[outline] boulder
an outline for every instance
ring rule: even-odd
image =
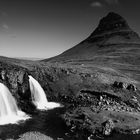
[[[103,126],[103,135],[107,135],[106,136],[111,134],[111,133],[114,128],[114,124],[112,120],[110,119],[106,121],[102,124]]]
[[[113,87],[123,89],[131,90],[132,91],[136,91],[137,89],[135,85],[133,84],[129,84],[121,82],[116,81],[113,83]]]
[[[113,85],[113,87],[124,89],[128,88],[127,87],[127,84],[122,82],[119,82],[115,81]]]
[[[127,87],[128,90],[135,91],[137,90],[136,86],[132,84],[129,84]]]

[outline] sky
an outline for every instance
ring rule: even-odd
[[[114,11],[124,17],[128,22],[131,28],[139,34],[140,34],[140,0],[0,0],[0,56],[15,57],[42,58],[47,58],[55,56],[74,46],[79,43],[86,38],[94,31],[102,17],[106,16],[108,12]]]

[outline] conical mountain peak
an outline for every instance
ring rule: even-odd
[[[108,15],[102,18],[100,21],[98,26],[94,32],[94,34],[99,34],[111,31],[111,32],[115,31],[126,30],[131,30],[128,24],[124,18],[118,14],[114,13],[115,12],[111,12],[109,13],[108,14]]]
[[[116,13],[112,12],[111,12],[106,15],[108,16],[103,17],[100,21],[98,26],[95,30],[85,41],[92,42],[102,45],[111,44],[128,43],[140,43],[140,39],[138,34],[133,31],[129,26],[127,22],[123,17]]]

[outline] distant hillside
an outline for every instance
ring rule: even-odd
[[[30,57],[16,57],[15,59],[25,60],[29,60],[34,61],[42,60],[43,58]]]
[[[2,56],[0,56],[0,67],[2,65],[13,66],[11,65],[15,66],[19,66],[24,68],[28,68],[33,66],[34,64],[38,63],[38,61],[28,60],[23,59],[13,58]]]

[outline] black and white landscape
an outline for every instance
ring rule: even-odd
[[[132,29],[125,17],[114,10],[111,12],[114,7],[119,7],[126,2],[125,1],[121,2],[114,0],[95,1],[93,0],[90,8],[94,8],[97,13],[103,8],[107,8],[108,13],[103,15],[96,26],[87,37],[78,44],[71,48],[67,48],[63,53],[47,58],[47,54],[49,54],[49,48],[47,50],[45,59],[42,50],[37,52],[35,48],[25,46],[25,51],[22,46],[23,54],[31,52],[30,56],[20,56],[15,53],[15,57],[10,58],[14,54],[11,50],[9,57],[3,53],[0,57],[0,139],[25,140],[88,140],[139,140],[140,138],[140,38],[138,33]],[[46,11],[44,5],[39,2],[31,3],[21,2],[24,10],[26,3],[27,5],[27,11],[33,16],[31,11],[28,8],[32,4],[33,12],[37,6],[42,9],[41,14]],[[6,2],[2,3],[3,7],[7,4],[8,9],[17,8],[21,12],[16,6],[21,6],[19,2],[16,3],[10,3]],[[6,36],[10,34],[9,27],[6,23],[3,27],[6,31],[2,31],[0,32]],[[9,19],[7,12],[3,11],[1,13],[3,17]],[[17,32],[17,35],[11,38],[16,42],[20,36]],[[127,6],[131,6],[131,2],[129,0],[125,10],[129,13],[129,9]],[[62,5],[66,4],[61,2],[53,5],[55,6]],[[131,23],[136,20],[135,16],[133,20],[130,18]],[[36,60],[31,59],[36,57],[42,59]],[[7,50],[9,50],[9,42],[7,45]],[[140,2],[134,1],[136,5]],[[73,2],[68,2],[71,6]],[[35,22],[32,26],[37,26]],[[41,51],[42,52],[43,60],[41,56]],[[34,51],[38,55],[34,55]],[[139,8],[137,7],[133,12]],[[83,0],[83,6],[85,4]]]

